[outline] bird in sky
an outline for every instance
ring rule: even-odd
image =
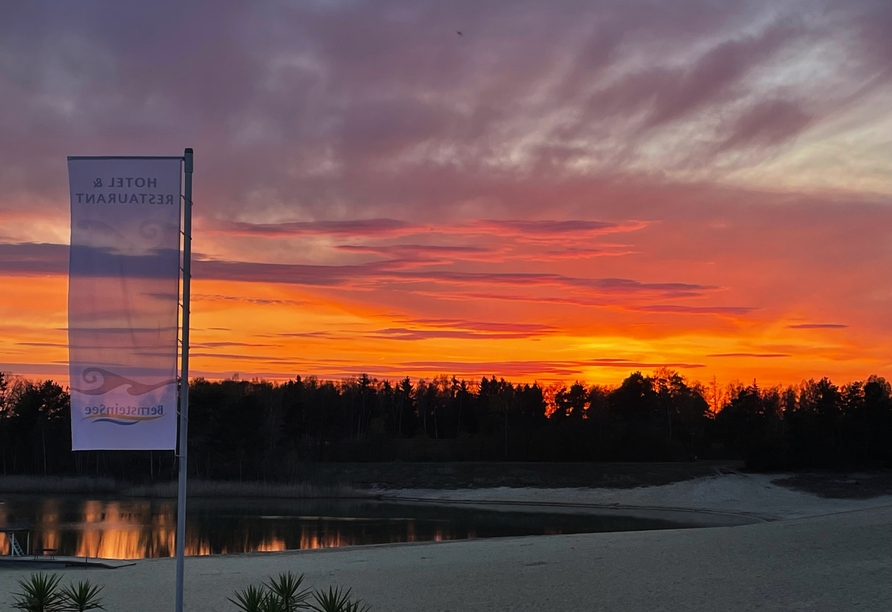
[[[457,33],[459,36],[463,36],[463,33],[461,31],[457,31]]]

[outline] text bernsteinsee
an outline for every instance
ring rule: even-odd
[[[122,406],[118,405],[112,406],[108,406],[101,404],[97,406],[85,406],[83,410],[85,415],[102,415],[125,416],[159,416],[163,415],[163,405],[153,406]]]

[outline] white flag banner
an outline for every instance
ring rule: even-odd
[[[73,450],[142,450],[175,449],[177,434],[177,336],[179,287],[181,186],[182,158],[106,158],[70,157],[68,161],[71,205],[71,233],[68,312],[69,362]]]

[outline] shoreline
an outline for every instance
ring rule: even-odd
[[[448,506],[489,511],[586,515],[666,520],[687,528],[739,526],[773,521],[804,518],[892,506],[892,494],[864,497],[827,497],[785,486],[791,477],[784,474],[754,474],[723,471],[712,476],[689,479],[662,485],[631,488],[604,488],[582,487],[563,488],[499,487],[452,489],[377,488],[358,490],[342,487],[324,490],[305,486],[296,487],[276,486],[244,487],[238,483],[212,483],[204,488],[212,495],[203,496],[190,487],[189,496],[193,503],[207,508],[219,499],[268,501],[332,500],[392,504],[406,506]],[[102,492],[101,497],[158,499],[175,503],[175,498],[164,496],[143,496],[132,489],[122,492]],[[10,499],[16,496],[53,495],[31,491],[27,493],[9,494]],[[90,496],[73,491],[73,495]]]
[[[177,480],[146,484],[134,484],[117,482],[111,479],[98,479],[90,477],[24,476],[0,476],[0,494],[7,495],[96,495],[126,498],[137,498],[173,500],[177,498]],[[190,499],[237,498],[300,499],[369,499],[370,493],[343,484],[283,483],[220,481],[205,481],[196,479],[188,481]]]
[[[718,526],[734,526],[766,522],[777,520],[734,511],[660,506],[649,506],[568,502],[544,502],[513,500],[486,500],[438,499],[407,497],[381,497],[380,501],[388,503],[402,503],[410,505],[459,506],[474,509],[493,511],[604,516],[620,516],[647,519],[659,519],[685,525],[681,528],[698,528]]]
[[[400,498],[433,503],[451,503],[493,505],[535,505],[540,502],[544,508],[589,508],[595,510],[607,510],[614,508],[678,512],[695,512],[734,515],[769,521],[814,517],[852,511],[892,506],[892,493],[865,498],[853,497],[824,497],[813,493],[783,486],[785,474],[722,473],[714,476],[687,480],[666,485],[628,489],[579,488],[546,489],[501,487],[488,489],[458,490],[406,489],[382,491],[380,497],[383,501]]]
[[[892,520],[892,494],[864,499],[825,498],[774,483],[784,475],[725,473],[657,486],[618,489],[502,487],[456,490],[370,489],[384,503],[397,503],[404,498],[419,503],[545,512],[658,513],[727,521],[733,512],[744,521],[736,525],[703,524],[696,528],[456,540],[187,557],[185,605],[188,612],[237,611],[227,600],[235,590],[258,584],[285,571],[304,574],[309,587],[343,586],[372,606],[372,612],[456,611],[470,612],[506,609],[519,612],[550,610],[660,610],[666,612],[694,612],[811,609],[883,609],[892,598],[892,584],[887,580],[892,551],[888,544],[888,527]],[[175,558],[144,559],[116,569],[43,568],[63,576],[63,584],[85,578],[104,587],[107,610],[167,609],[173,604]],[[0,606],[11,601],[18,582],[36,569],[0,565]]]
[[[479,506],[497,510],[592,513],[638,512],[695,513],[734,516],[740,519],[769,520],[799,518],[892,505],[892,472],[850,474],[780,473],[751,473],[716,468],[712,475],[678,479],[665,484],[607,487],[472,486],[457,488],[424,488],[377,485],[360,489],[348,484],[298,484],[189,481],[188,496],[195,501],[219,499],[319,500],[323,499],[377,501],[388,503]],[[72,495],[175,500],[176,481],[145,486],[121,485],[110,480],[12,477],[0,477],[0,495]]]
[[[648,487],[659,487],[728,474],[762,477],[789,490],[811,493],[825,498],[868,499],[892,494],[892,469],[828,470],[806,470],[779,472],[752,472],[745,470],[741,461],[717,461],[650,463],[611,462],[607,463],[468,462],[422,463],[334,463],[306,464],[299,480],[284,482],[247,480],[233,481],[190,479],[188,483],[190,498],[235,497],[302,498],[372,497],[384,491],[415,490],[472,491],[503,488],[520,489],[527,488],[555,491],[570,489],[632,490]],[[140,483],[90,476],[64,476],[0,475],[0,493],[46,494],[51,493],[98,494],[153,498],[175,498],[177,494],[177,479]]]
[[[472,462],[311,463],[304,466],[300,480],[285,482],[247,480],[239,481],[206,480],[189,478],[190,495],[197,497],[208,496],[333,497],[340,493],[361,493],[383,489],[419,488],[442,489],[491,488],[500,486],[541,488],[582,487],[631,488],[642,486],[655,486],[742,469],[741,461],[703,461],[697,462],[641,463],[616,462],[604,463]],[[100,493],[152,497],[177,497],[177,479],[143,483],[121,481],[106,477],[70,476],[2,475],[0,479],[0,493]]]
[[[226,600],[233,592],[287,571],[305,575],[307,586],[324,589],[333,584],[352,589],[353,595],[372,606],[372,612],[414,612],[421,609],[437,612],[509,610],[521,612],[548,610],[660,610],[664,612],[740,612],[756,609],[783,612],[795,609],[884,609],[892,598],[892,584],[887,578],[892,556],[888,541],[888,526],[892,520],[892,508],[884,507],[839,514],[730,527],[503,538],[374,546],[187,558],[184,607],[190,612],[218,612],[237,609]],[[161,610],[172,607],[175,558],[145,560],[115,570],[62,570],[63,584],[85,578],[104,587],[105,605],[108,610]],[[29,572],[2,568],[0,572],[0,605],[10,602],[17,580]]]

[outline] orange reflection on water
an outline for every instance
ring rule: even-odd
[[[188,556],[205,556],[213,554],[213,551],[209,541],[194,540],[192,541],[187,541],[184,547],[185,554]],[[227,550],[220,550],[221,554],[226,554]]]
[[[85,500],[74,503],[70,500],[37,500],[29,513],[32,518],[32,550],[55,549],[59,554],[93,558],[122,559],[162,558],[175,556],[177,536],[176,504],[171,501],[145,500]],[[301,522],[271,523],[264,519],[284,519],[289,517],[263,516],[259,526],[256,517],[225,513],[215,520],[215,511],[206,507],[199,517],[188,523],[185,550],[189,556],[251,552],[269,552],[300,548],[315,549],[351,546],[365,543],[408,542],[432,539],[436,541],[449,540],[457,537],[446,525],[440,525],[430,531],[411,518],[389,519],[363,518],[352,516],[300,516]],[[1,525],[13,508],[3,508],[0,512]],[[0,534],[0,552],[9,547],[4,537]]]
[[[9,550],[9,546],[7,538],[5,534],[0,533],[0,554]],[[0,524],[4,525],[8,525],[7,515],[4,506],[0,505]]]
[[[145,529],[139,525],[133,525],[128,527],[101,527],[82,531],[79,535],[76,555],[81,556],[96,557],[112,559],[139,559],[149,557],[162,557],[171,556],[175,550],[175,543],[176,533],[175,528],[165,530]]]
[[[141,518],[151,511],[151,502],[129,503],[130,510],[123,510],[118,502],[86,501],[83,506],[83,520],[86,527],[79,532],[76,552],[77,556],[96,557],[112,559],[138,559],[142,558],[171,556],[175,552],[176,524],[169,519],[172,512],[172,504],[164,504],[160,513],[152,518],[152,525],[146,526]]]
[[[95,500],[88,500],[83,503],[83,518],[84,522],[91,523],[101,522],[105,518],[104,505],[103,503]]]
[[[301,526],[300,549],[313,549],[335,547],[346,546],[355,544],[355,540],[347,540],[337,529],[333,532],[319,534],[315,527],[309,526]]]
[[[40,529],[42,533],[42,537],[39,542],[35,542],[36,547],[46,549],[58,549],[60,543],[59,520],[60,516],[59,501],[55,499],[49,499],[44,501],[40,517]]]
[[[286,544],[284,539],[275,537],[264,539],[255,549],[256,551],[263,552],[267,552],[282,551],[286,550]]]

